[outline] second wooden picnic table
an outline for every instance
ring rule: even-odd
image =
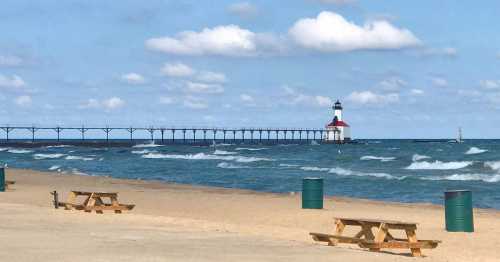
[[[83,210],[86,212],[96,211],[96,213],[102,214],[104,210],[112,210],[116,213],[120,213],[124,210],[129,210],[133,209],[135,205],[126,205],[118,203],[118,193],[110,192],[97,192],[75,191],[70,191],[67,202],[60,202],[59,205],[63,206],[67,209]],[[86,197],[82,204],[77,204],[76,201],[79,196],[84,196]],[[110,203],[105,203],[102,198],[109,198]]]
[[[335,235],[318,233],[310,233],[314,240],[317,241],[328,242],[329,245],[335,245],[338,243],[344,243],[357,244],[361,247],[368,248],[372,251],[379,251],[383,248],[406,248],[410,249],[413,256],[422,256],[421,249],[424,248],[435,248],[441,242],[437,240],[418,240],[416,235],[417,223],[413,223],[388,220],[362,219],[352,218],[335,218],[336,229],[335,230]],[[342,234],[347,226],[359,226],[361,230],[352,237],[344,236]],[[395,238],[388,230],[402,230],[406,233],[406,238]],[[373,233],[372,228],[375,228],[375,234]]]

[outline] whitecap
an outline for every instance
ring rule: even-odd
[[[58,153],[50,154],[46,154],[38,153],[40,154],[35,154],[33,155],[34,159],[40,160],[43,159],[51,159],[60,158],[66,155],[64,154]]]
[[[227,162],[222,162],[220,163],[216,166],[220,168],[231,169],[236,169],[247,168],[249,167],[239,165],[235,165]]]
[[[215,150],[213,154],[218,155],[232,155],[237,154],[237,152],[233,152],[221,150]]]
[[[152,143],[142,144],[138,144],[131,147],[136,148],[144,148],[159,147],[163,146],[164,145],[159,145],[154,143],[153,141]]]
[[[70,155],[64,158],[67,160],[77,160],[90,161],[94,160],[94,158],[86,157],[78,156],[74,156]]]
[[[479,154],[489,151],[485,149],[481,149],[477,147],[470,147],[468,151],[465,152],[465,154],[470,155],[475,154]]]
[[[473,164],[473,162],[471,161],[459,161],[445,162],[437,161],[437,160],[433,162],[422,161],[424,162],[415,162],[405,168],[407,169],[412,170],[448,170],[459,169],[464,168]]]
[[[362,160],[380,160],[382,162],[394,161],[397,158],[393,157],[384,157],[374,156],[368,155],[370,156],[364,156],[359,159]]]
[[[54,165],[50,167],[47,169],[52,171],[60,169],[60,166],[58,165]]]
[[[393,179],[402,180],[406,178],[406,176],[397,177],[386,173],[366,173],[354,171],[351,170],[338,167],[334,167],[336,168],[331,168],[328,173],[333,173],[342,176],[347,176],[368,177],[372,177],[389,179]]]
[[[500,175],[498,174],[490,175],[492,174],[452,174],[454,175],[444,176],[439,176],[423,177],[419,179],[426,180],[432,180],[434,181],[439,180],[460,181],[481,181],[491,183],[499,182],[500,180]]]
[[[239,151],[244,150],[251,151],[255,151],[266,150],[270,148],[248,148],[240,147],[235,149],[235,150]]]
[[[414,162],[419,161],[425,159],[429,159],[432,157],[425,155],[414,154],[412,158],[413,163]]]
[[[500,161],[488,161],[484,163],[484,166],[492,169],[493,170],[497,171],[500,170]]]
[[[143,150],[139,150],[131,151],[131,153],[136,154],[146,154],[154,152],[155,152],[157,151],[152,151],[145,149]]]
[[[300,165],[294,164],[279,164],[279,166],[284,167],[297,167]]]
[[[10,149],[6,151],[10,153],[21,154],[31,153],[33,152],[32,150],[22,149]]]
[[[272,161],[274,160],[266,158],[250,157],[239,156],[217,155],[212,155],[203,153],[191,154],[182,155],[174,154],[149,153],[142,156],[143,158],[156,159],[174,159],[197,160],[223,160],[227,161],[246,162],[268,161]]]
[[[0,148],[0,152],[9,150],[9,148]]]
[[[45,148],[60,148],[73,147],[73,145],[52,145],[48,146],[45,146]]]
[[[71,171],[72,174],[85,176],[89,176],[89,174],[82,172],[75,168],[74,167]]]
[[[314,167],[308,166],[304,166],[299,169],[301,169],[305,171],[312,171],[325,172],[330,170],[330,168],[326,168]]]

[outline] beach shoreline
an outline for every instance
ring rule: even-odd
[[[94,228],[100,234],[120,235],[122,231],[133,230],[137,238],[154,238],[148,228],[154,225],[167,233],[166,238],[150,244],[159,246],[150,251],[161,257],[176,260],[174,255],[163,253],[160,242],[175,243],[204,237],[215,241],[213,245],[200,247],[207,256],[192,258],[196,261],[217,261],[229,259],[217,255],[221,248],[232,243],[240,243],[235,250],[243,260],[282,261],[300,261],[300,255],[286,259],[289,249],[300,250],[319,261],[341,258],[351,261],[395,261],[411,259],[405,255],[409,252],[404,250],[387,253],[371,253],[352,246],[327,247],[314,243],[307,233],[312,232],[333,232],[333,216],[387,219],[418,222],[417,236],[422,239],[436,239],[444,241],[436,250],[423,250],[429,261],[447,261],[451,258],[455,261],[496,261],[495,246],[500,243],[500,211],[487,209],[475,209],[476,233],[447,233],[444,229],[444,211],[442,206],[423,203],[398,203],[340,197],[326,197],[324,210],[304,210],[300,208],[301,198],[300,194],[271,193],[246,190],[168,183],[164,182],[66,174],[9,168],[5,170],[7,179],[16,181],[12,188],[0,195],[0,224],[9,225],[0,229],[0,234],[16,239],[19,231],[24,232],[26,239],[0,241],[0,255],[8,255],[8,250],[18,250],[25,246],[36,245],[35,241],[47,241],[50,237],[41,233],[54,223],[72,224],[59,230],[66,236],[82,239],[92,248],[96,233],[73,233],[72,228]],[[69,190],[119,192],[119,202],[136,204],[136,209],[121,215],[109,213],[102,215],[90,214],[79,211],[66,211],[62,209],[54,209],[49,192],[57,189],[63,202]],[[277,248],[265,257],[256,257],[260,251],[272,247]],[[54,255],[49,251],[58,247],[47,244],[47,260]],[[126,229],[109,228],[109,222],[123,225]],[[55,242],[59,245],[73,249],[76,244]],[[181,255],[178,260],[190,254],[187,246]],[[145,247],[140,245],[131,249],[142,253]],[[257,247],[250,245],[256,241],[268,244]],[[118,238],[117,242],[127,246],[127,240]],[[139,260],[135,257],[129,261],[158,261],[153,259]],[[8,217],[18,214],[20,218],[14,221]],[[109,253],[102,251],[99,255],[105,257]],[[174,232],[188,232],[185,236]],[[250,246],[247,251],[241,246]],[[10,261],[32,261],[26,259]],[[214,257],[205,259],[211,253]],[[102,220],[108,224],[101,225]]]

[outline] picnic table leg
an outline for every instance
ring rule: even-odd
[[[71,210],[73,206],[71,206],[75,204],[76,197],[77,197],[75,193],[74,192],[70,192],[68,196],[67,203],[65,206],[65,210]]]
[[[415,231],[414,229],[405,229],[405,230],[408,240],[409,243],[418,243],[418,242]],[[411,252],[414,257],[418,257],[422,256],[421,249],[419,248],[411,248]]]
[[[116,196],[112,196],[110,197],[111,199],[111,203],[113,207],[119,207],[119,203]],[[122,213],[122,211],[117,209],[118,210],[114,210],[115,213]]]
[[[93,192],[86,201],[87,203],[83,205],[86,207],[94,207],[96,202],[96,198],[95,200],[94,195]],[[85,212],[87,212],[91,213],[91,210],[85,210]]]
[[[372,227],[369,225],[363,224],[365,223],[360,223],[361,225],[361,231],[357,233],[354,237],[357,238],[363,238],[361,237],[365,236],[365,239],[369,240],[373,240],[375,237],[371,229]]]
[[[102,197],[95,197],[95,206],[100,206],[104,205],[104,203],[101,198]],[[96,210],[96,213],[99,214],[103,214],[103,211],[101,210]]]
[[[386,224],[385,223],[381,223],[379,227],[378,231],[374,239],[375,244],[376,243],[380,243],[384,242],[385,239],[388,232],[388,229]],[[380,248],[370,248],[370,251],[380,251]]]
[[[335,231],[335,235],[341,236],[345,228],[345,225],[341,220],[337,219],[335,221],[336,226]],[[333,239],[327,244],[330,246],[334,246],[338,244],[338,240],[334,239]]]

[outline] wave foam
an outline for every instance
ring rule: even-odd
[[[300,165],[294,164],[279,164],[279,166],[284,167],[297,167]]]
[[[470,147],[468,151],[464,153],[468,155],[476,154],[480,154],[489,151],[485,149],[481,149],[477,147]]]
[[[142,144],[138,144],[131,147],[136,148],[145,148],[160,147],[164,145],[159,145],[154,143],[153,141],[152,143]]]
[[[9,150],[9,148],[0,148],[0,152]]]
[[[329,168],[324,168],[316,167],[305,166],[303,167],[299,168],[305,171],[316,171],[321,172],[328,171],[331,169]]]
[[[52,171],[60,169],[61,166],[57,165],[54,165],[50,167],[49,166],[48,170]]]
[[[459,169],[464,168],[473,164],[473,162],[471,161],[459,161],[445,162],[437,161],[437,160],[433,162],[422,161],[424,162],[415,162],[405,168],[407,169],[412,170],[448,170]]]
[[[423,177],[420,179],[425,180],[435,180],[433,181],[440,180],[461,181],[481,181],[485,182],[490,183],[500,182],[500,175],[498,174],[493,175],[485,174],[452,174],[454,175],[444,176]]]
[[[73,145],[53,145],[49,146],[45,146],[45,148],[60,148],[73,147]]]
[[[266,150],[270,148],[248,148],[240,147],[235,149],[235,150],[239,151],[244,150],[251,151],[255,151]]]
[[[499,171],[500,169],[500,161],[486,161],[484,164],[484,166],[493,169],[491,170]]]
[[[7,152],[17,154],[23,154],[30,153],[34,152],[32,150],[20,149],[8,149]]]
[[[64,154],[58,153],[50,154],[46,154],[38,153],[40,154],[35,154],[33,155],[34,159],[40,160],[43,159],[53,159],[60,158],[66,155]]]
[[[131,153],[136,154],[144,154],[153,153],[156,151],[152,151],[145,149],[143,150],[135,150],[131,151]]]
[[[380,160],[382,162],[394,161],[397,158],[393,157],[382,157],[374,156],[368,155],[370,156],[364,156],[359,159],[362,160]]]
[[[414,162],[419,161],[425,159],[429,159],[432,157],[425,155],[414,154],[412,157],[412,161]]]
[[[367,177],[372,177],[389,179],[393,179],[402,180],[406,178],[406,176],[399,177],[395,176],[385,173],[365,173],[342,168],[338,167],[330,168],[310,167],[306,166],[305,167],[301,167],[302,170],[309,171],[327,172],[341,176],[346,176]]]
[[[238,153],[234,152],[233,152],[221,150],[215,150],[213,154],[218,155],[233,155]]]
[[[249,168],[245,166],[236,165],[226,162],[222,162],[217,165],[217,167],[221,168],[230,169],[234,169]]]
[[[67,160],[76,160],[91,161],[95,159],[90,157],[74,156],[70,155],[64,158]]]
[[[248,162],[267,161],[274,161],[271,159],[254,157],[234,156],[212,155],[203,153],[191,154],[182,155],[170,154],[150,153],[142,156],[143,158],[156,159],[174,159],[197,160],[219,160],[232,161],[248,163]]]

